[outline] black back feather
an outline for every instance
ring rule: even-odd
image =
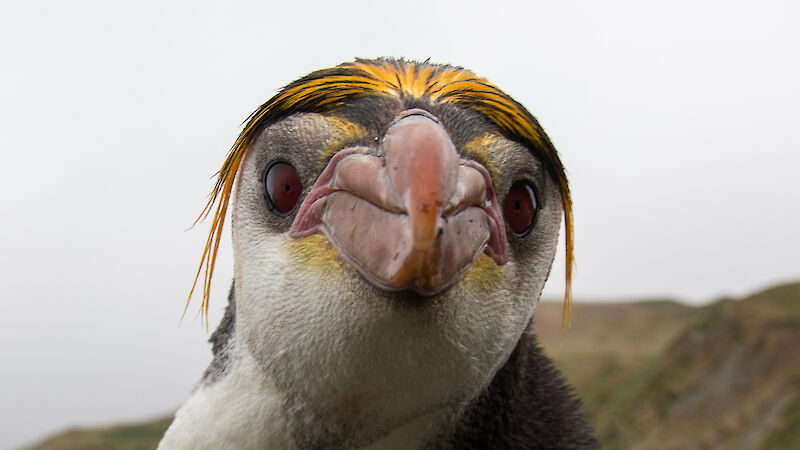
[[[524,333],[506,364],[499,370],[489,387],[471,405],[458,423],[449,443],[449,447],[455,449],[596,449],[600,446],[581,411],[581,402],[574,395],[572,390],[538,344],[534,334]]]

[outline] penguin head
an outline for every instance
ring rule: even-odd
[[[209,207],[217,206],[205,259],[211,270],[227,208],[232,208],[236,314],[235,343],[252,356],[283,392],[310,415],[341,418],[341,424],[375,423],[374,417],[384,417],[381,423],[402,423],[404,418],[446,405],[462,405],[483,389],[511,352],[530,321],[554,257],[562,216],[570,220],[569,194],[563,169],[550,141],[528,111],[490,83],[461,68],[396,60],[361,60],[311,74],[292,83],[254,112],[224,164]]]

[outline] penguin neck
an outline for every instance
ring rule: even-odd
[[[464,401],[450,401],[427,404],[428,396],[414,397],[413,390],[400,389],[388,394],[383,385],[392,385],[392,377],[378,371],[367,375],[375,380],[366,388],[350,382],[349,377],[365,374],[344,374],[348,367],[325,367],[326,352],[317,353],[313,344],[301,341],[299,346],[285,345],[280,339],[269,346],[253,345],[254,335],[261,336],[242,324],[233,286],[229,296],[229,304],[220,325],[210,338],[215,357],[191,397],[178,413],[160,448],[204,448],[212,443],[228,444],[235,443],[235,448],[294,448],[336,443],[340,447],[382,449],[420,448],[429,442],[439,439],[453,427],[452,423],[464,408]],[[407,413],[397,416],[395,404],[403,404]],[[321,361],[314,371],[305,364]],[[275,328],[285,334],[291,327]]]
[[[267,448],[324,447],[361,448],[373,450],[386,449],[421,449],[431,442],[439,440],[453,428],[453,422],[462,413],[466,403],[454,402],[431,404],[420,403],[406,407],[410,414],[396,415],[394,409],[386,404],[394,404],[397,400],[384,392],[366,389],[361,392],[346,383],[321,389],[315,386],[315,377],[326,377],[324,368],[310,375],[301,370],[302,377],[282,371],[274,372],[273,361],[264,358],[272,358],[274,353],[254,355],[250,346],[237,344],[245,339],[238,335],[232,355],[232,373],[226,391],[235,390],[243,394],[237,401],[248,404],[242,408],[253,412],[253,428],[263,427],[278,435],[260,437],[255,442],[275,442]],[[241,381],[258,380],[257,387],[242,388]],[[287,362],[281,359],[280,364],[284,368]],[[305,385],[297,380],[307,380]],[[394,395],[405,395],[399,391]],[[288,385],[287,380],[294,380]]]
[[[492,375],[512,351],[515,339],[505,338],[519,333],[514,324],[495,320],[468,286],[458,286],[425,305],[402,301],[405,297],[387,295],[363,282],[355,271],[344,265],[344,273],[320,283],[320,274],[311,270],[291,270],[296,264],[286,252],[271,252],[269,261],[243,261],[235,267],[235,354],[254,360],[261,375],[268,378],[278,394],[288,427],[304,441],[325,446],[358,448],[384,438],[396,430],[426,415],[446,417],[436,428],[442,430],[489,384]],[[264,270],[272,270],[270,277],[263,277]],[[509,308],[525,309],[515,302]],[[278,248],[283,244],[267,243]]]
[[[293,448],[286,417],[282,410],[284,396],[258,366],[257,362],[246,352],[239,352],[234,346],[230,351],[224,371],[216,372],[214,377],[208,377],[209,371],[192,393],[189,399],[176,414],[173,422],[159,445],[159,449],[206,448],[238,448],[245,449],[268,448]]]
[[[338,442],[338,446],[373,450],[390,449],[416,449],[441,438],[444,430],[452,430],[452,420],[458,412],[445,408],[430,410],[391,429],[379,431],[374,429],[365,434],[359,429],[350,430],[347,435],[340,432],[320,433],[320,430],[338,430],[340,424],[312,414],[289,399],[290,394],[281,390],[248,351],[234,345],[225,372],[212,381],[206,379],[200,383],[188,401],[178,412],[173,423],[160,445],[159,449],[182,448],[214,448],[218,443],[221,447],[247,449],[270,448],[303,448]]]

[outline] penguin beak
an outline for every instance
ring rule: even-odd
[[[290,230],[290,236],[297,238],[322,231],[346,260],[354,266],[372,283],[386,290],[411,289],[423,295],[435,294],[448,287],[485,251],[501,266],[507,261],[507,246],[502,219],[487,170],[477,163],[461,159],[448,133],[435,116],[421,109],[411,109],[397,116],[383,138],[379,156],[364,155],[364,148],[343,149],[334,156],[305,199]]]
[[[391,285],[396,286],[412,285],[422,292],[435,291],[444,266],[442,251],[446,246],[436,241],[444,239],[443,208],[455,192],[459,169],[459,158],[454,145],[446,132],[436,119],[427,114],[412,110],[401,115],[389,129],[384,140],[384,152],[389,180],[402,200],[405,210],[409,217],[411,232],[411,245],[397,271],[392,274]],[[479,183],[483,180],[471,178],[473,184],[470,190],[480,192],[484,190]]]

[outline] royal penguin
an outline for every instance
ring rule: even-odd
[[[599,447],[572,391],[539,346],[530,325],[556,252],[561,223],[565,224],[567,291],[564,310],[568,311],[573,242],[571,200],[566,175],[556,150],[536,119],[524,107],[491,83],[460,67],[384,58],[350,62],[312,73],[289,84],[252,113],[225,160],[203,216],[211,216],[211,229],[195,284],[203,290],[202,310],[207,311],[215,258],[229,210],[233,240],[234,275],[224,316],[212,336],[213,360],[161,440],[159,449],[410,449],[429,448],[546,449]]]

